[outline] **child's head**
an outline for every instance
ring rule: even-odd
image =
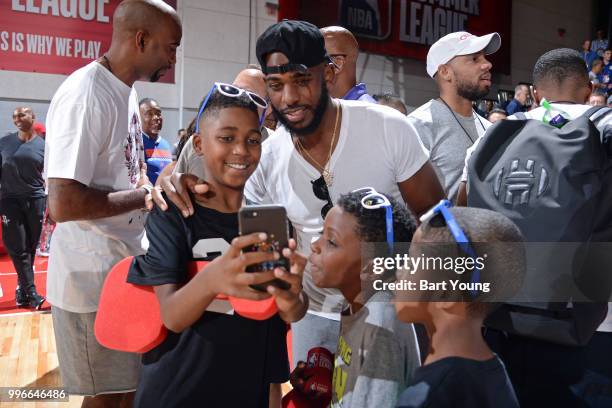
[[[419,291],[415,294],[410,294],[409,301],[404,301],[407,297],[406,292],[396,292],[396,308],[400,321],[432,324],[438,316],[450,313],[465,319],[482,320],[500,304],[495,302],[512,296],[520,286],[525,269],[525,253],[522,236],[517,226],[506,216],[486,209],[468,208],[449,208],[449,210],[469,241],[476,255],[475,266],[479,261],[484,267],[478,269],[480,289],[475,292],[468,289],[461,290],[459,285],[454,288],[450,285],[451,280],[459,283],[470,284],[476,281],[474,274],[478,268],[465,268],[465,260],[471,258],[457,243],[443,216],[439,214],[421,225],[414,235],[410,249],[410,257],[423,259],[423,263],[411,274],[406,271],[398,271],[398,278],[414,281],[420,284],[420,280],[426,280],[431,283],[447,281],[445,289],[438,287],[433,290]],[[455,269],[448,270],[441,268],[437,260],[450,263]],[[463,265],[459,271],[459,265]]]
[[[591,71],[595,74],[599,74],[602,72],[603,68],[604,65],[602,60],[600,59],[595,59],[592,64],[592,66]]]
[[[216,185],[242,189],[250,175],[254,172],[260,160],[262,135],[260,131],[258,111],[256,106],[245,93],[234,97],[226,96],[214,90],[202,112],[199,122],[199,132],[195,133],[193,137],[194,149],[202,159],[208,182]]]
[[[322,236],[311,245],[312,253],[310,257],[312,279],[317,286],[327,288],[336,288],[342,291],[348,290],[354,294],[359,293],[361,285],[360,274],[364,266],[375,256],[388,256],[386,241],[386,208],[371,209],[365,208],[362,204],[362,199],[367,195],[363,191],[349,193],[341,196],[336,205],[327,213]],[[392,206],[392,211],[394,238],[394,242],[410,242],[416,227],[415,221],[406,207],[396,202],[392,197],[385,195]],[[362,243],[381,243],[372,247],[383,251],[383,254],[372,253],[364,254]]]

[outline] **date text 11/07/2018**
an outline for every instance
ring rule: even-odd
[[[15,387],[0,387],[0,402],[10,402],[43,401],[69,401],[69,396],[66,390],[62,388],[37,388]]]

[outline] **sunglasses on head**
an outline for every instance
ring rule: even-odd
[[[441,201],[421,217],[420,218],[421,223],[429,223],[435,216],[442,216],[445,223],[454,239],[461,250],[471,258],[476,259],[477,255],[466,235],[459,225],[449,209],[453,205],[447,200],[441,200]],[[480,268],[476,267],[472,270],[471,281],[472,283],[476,283],[480,282]],[[473,297],[477,296],[478,291],[472,289],[470,293]]]
[[[385,208],[386,233],[386,240],[389,248],[390,254],[393,254],[394,248],[394,239],[393,216],[393,208],[388,198],[371,187],[364,187],[352,191],[352,193],[363,194],[361,201],[362,206],[367,209],[376,209]]]
[[[324,219],[333,206],[327,185],[325,181],[323,176],[322,176],[316,180],[312,181],[311,182],[314,195],[319,199],[327,202],[321,210],[321,214],[323,219]]]
[[[215,82],[208,93],[198,112],[196,123],[196,129],[195,133],[199,133],[200,129],[199,126],[201,116],[212,94],[216,91],[227,97],[238,97],[245,93],[255,105],[263,110],[259,120],[259,127],[261,127],[265,118],[265,115],[268,104],[265,99],[253,92],[243,89],[231,84]]]

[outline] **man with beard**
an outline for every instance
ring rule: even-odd
[[[269,99],[281,126],[263,143],[261,162],[246,185],[245,193],[248,200],[258,203],[275,203],[283,205],[294,228],[300,253],[309,254],[311,243],[318,239],[323,229],[323,219],[340,195],[365,186],[384,192],[405,203],[416,216],[425,212],[445,196],[414,128],[402,114],[386,107],[364,102],[331,99],[326,88],[334,80],[334,69],[325,49],[323,36],[317,27],[304,21],[284,20],[269,27],[257,40],[256,53],[266,78]],[[310,301],[309,311],[302,320],[293,325],[293,362],[305,359],[310,348],[321,346],[335,352],[338,339],[340,313],[343,309],[344,299],[338,290],[317,288],[314,284],[307,264],[303,284]],[[187,215],[194,213],[189,193],[202,193],[206,189],[193,177],[166,178],[161,184],[168,197]],[[161,208],[166,208],[160,193],[154,192],[154,199]],[[337,244],[330,240],[324,244],[332,247]],[[376,136],[376,143],[372,143],[372,136]]]
[[[157,101],[150,98],[144,98],[139,103],[140,114],[142,123],[142,130],[144,150],[147,169],[147,176],[154,185],[158,176],[165,167],[172,162],[172,154],[171,147],[168,141],[161,137],[159,134],[162,129],[163,123],[162,111]]]
[[[430,159],[449,199],[454,199],[457,193],[466,151],[490,126],[490,122],[476,113],[472,106],[472,102],[486,96],[491,86],[491,64],[485,56],[495,52],[500,48],[501,42],[500,36],[496,33],[478,37],[466,32],[456,32],[444,36],[431,46],[427,56],[427,72],[436,81],[440,94],[439,98],[431,100],[417,109],[408,116],[416,128],[423,143],[430,153]]]
[[[45,159],[50,215],[57,222],[48,265],[47,298],[52,307],[53,322],[62,382],[69,394],[85,395],[82,407],[108,407],[129,406],[138,382],[140,366],[140,355],[105,349],[94,337],[94,324],[102,285],[110,269],[123,258],[144,253],[148,245],[144,232],[145,214],[142,210],[152,189],[144,170],[144,160],[137,94],[133,85],[136,80],[156,81],[176,63],[176,50],[181,41],[182,29],[176,11],[161,0],[126,0],[116,8],[113,18],[112,43],[107,53],[69,76],[55,93],[47,117],[47,140]]]

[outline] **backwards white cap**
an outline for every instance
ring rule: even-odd
[[[439,66],[447,63],[456,56],[473,54],[484,50],[486,55],[495,53],[501,47],[501,39],[498,33],[493,33],[478,37],[467,32],[455,32],[446,35],[434,43],[430,48],[427,57],[427,73],[433,78],[437,72]]]

